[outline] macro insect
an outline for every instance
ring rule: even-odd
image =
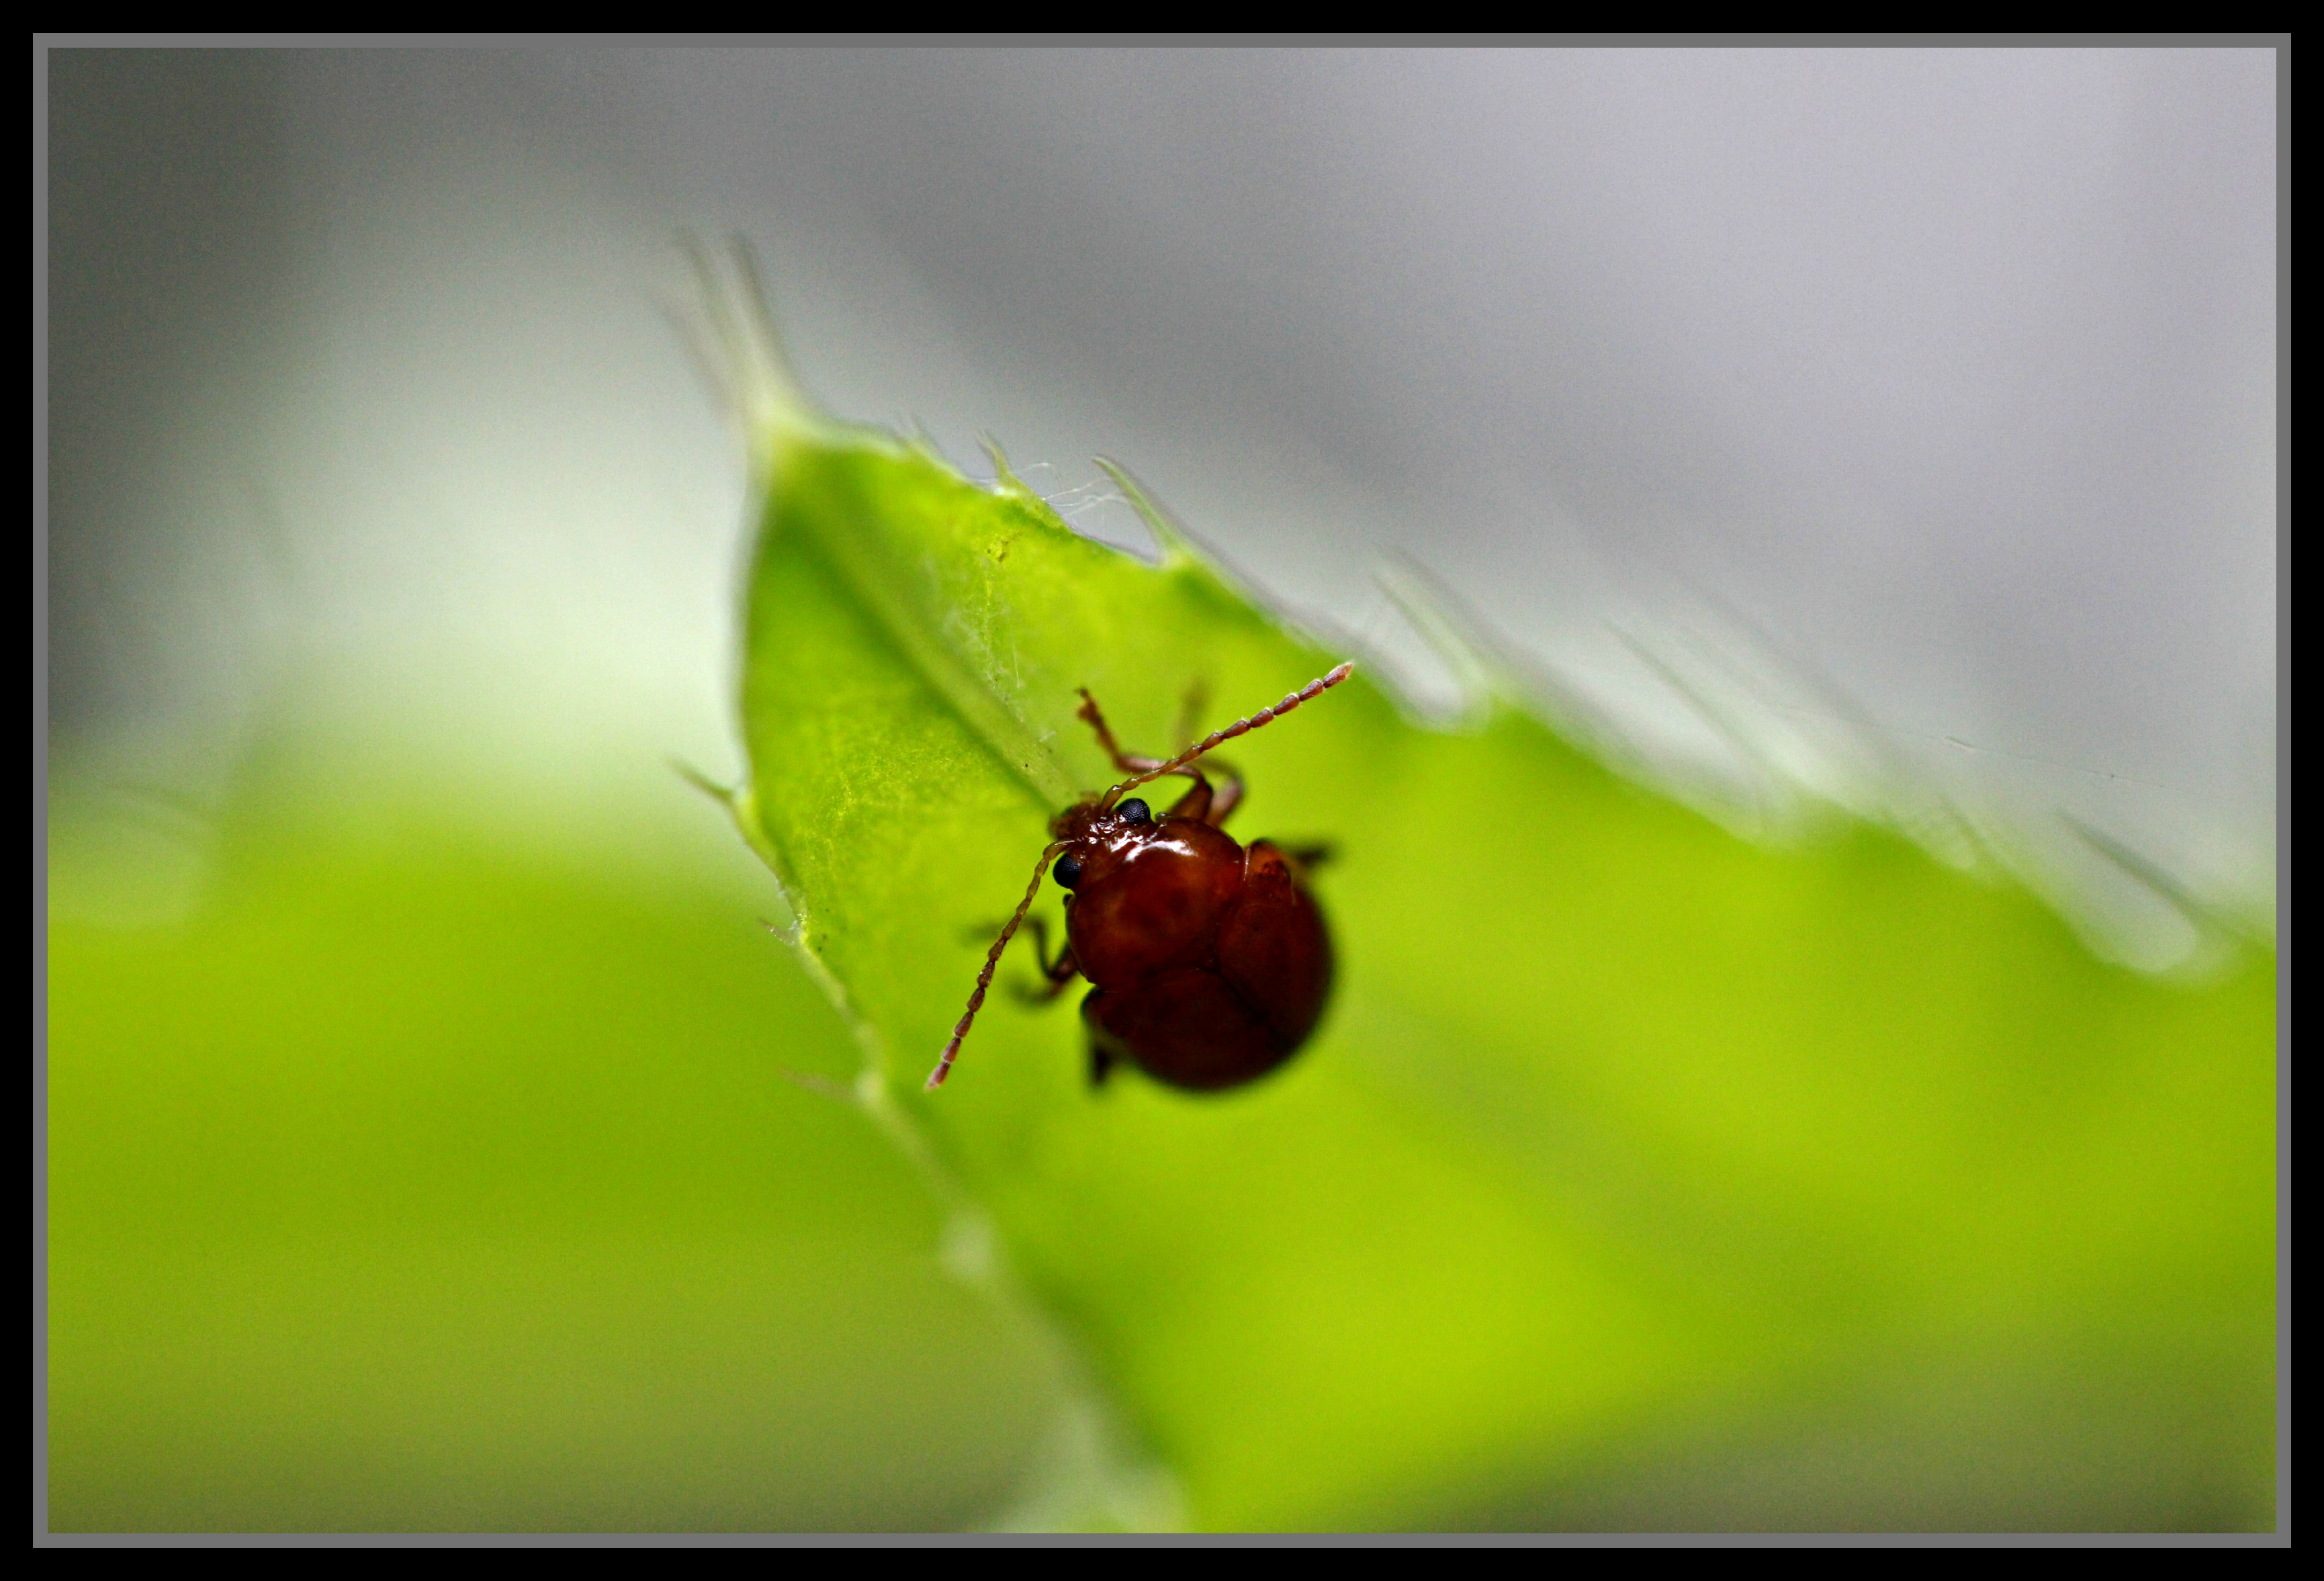
[[[1124,753],[1086,689],[1079,712],[1125,779],[1058,813],[1022,900],[989,951],[966,1007],[926,1086],[943,1084],[986,996],[1003,952],[1028,915],[1053,863],[1065,896],[1066,941],[1055,958],[1041,960],[1046,1000],[1061,995],[1077,974],[1093,985],[1082,1005],[1093,1086],[1125,1060],[1167,1085],[1213,1091],[1246,1083],[1277,1067],[1303,1044],[1321,1016],[1332,982],[1333,955],[1322,913],[1304,883],[1304,869],[1319,853],[1287,850],[1263,839],[1242,847],[1221,827],[1243,797],[1241,777],[1213,759],[1218,786],[1196,765],[1218,746],[1271,722],[1346,679],[1353,666],[1344,663],[1272,705],[1217,731],[1167,760]],[[1146,800],[1125,794],[1155,779],[1185,776],[1194,785],[1157,820]],[[1046,938],[1036,920],[1036,952],[1047,957]]]

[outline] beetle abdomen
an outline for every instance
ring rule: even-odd
[[[1262,840],[1249,847],[1239,895],[1217,931],[1208,961],[1150,972],[1131,982],[1101,987],[1084,1001],[1084,1016],[1104,1052],[1173,1085],[1204,1091],[1241,1085],[1276,1068],[1299,1048],[1319,1020],[1331,984],[1333,956],[1321,912],[1278,848]]]
[[[1261,1013],[1245,1002],[1214,969],[1198,965],[1157,973],[1126,989],[1096,988],[1084,1002],[1083,1014],[1100,1046],[1115,1058],[1130,1061],[1160,1081],[1195,1090],[1214,1090],[1245,1083],[1280,1064],[1297,1046],[1280,1038]]]
[[[1242,887],[1237,905],[1220,928],[1213,954],[1222,975],[1241,1000],[1258,1011],[1288,1050],[1304,1042],[1319,1019],[1331,987],[1333,962],[1330,941],[1320,909],[1301,884],[1288,859],[1274,843],[1261,839],[1249,846]]]

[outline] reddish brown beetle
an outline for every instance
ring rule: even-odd
[[[1348,677],[1353,666],[1344,663],[1275,704],[1224,728],[1166,760],[1124,754],[1087,691],[1079,712],[1127,779],[1058,814],[1023,899],[991,948],[966,1007],[926,1086],[942,1085],[989,989],[1002,953],[1025,918],[1053,861],[1066,896],[1067,942],[1042,969],[1051,999],[1080,974],[1094,986],[1083,1003],[1093,1084],[1125,1059],[1167,1084],[1211,1091],[1246,1083],[1280,1065],[1304,1043],[1319,1019],[1332,983],[1332,950],[1322,914],[1303,883],[1303,857],[1261,839],[1243,848],[1220,828],[1243,795],[1240,778],[1213,761],[1224,783],[1217,788],[1194,763],[1221,744],[1271,722]],[[1194,783],[1158,822],[1142,799],[1123,795],[1139,785],[1180,774]],[[1047,952],[1037,921],[1036,949]]]

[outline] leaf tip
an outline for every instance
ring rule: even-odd
[[[1463,702],[1453,724],[1460,730],[1483,729],[1503,710],[1547,720],[1563,733],[1614,759],[1628,757],[1621,734],[1608,717],[1553,667],[1521,652],[1493,630],[1484,617],[1433,570],[1409,554],[1397,552],[1373,574],[1373,580],[1451,674]]]
[[[773,471],[784,448],[798,437],[824,426],[825,418],[801,388],[790,366],[772,311],[770,298],[754,247],[740,234],[729,234],[716,248],[691,230],[679,230],[674,238],[690,270],[693,286],[689,299],[671,312],[685,342],[717,399],[738,424],[756,470]]]
[[[737,793],[735,788],[720,785],[700,770],[682,759],[674,757],[666,760],[672,771],[687,783],[731,812],[735,804]]]
[[[1159,565],[1167,570],[1215,557],[1206,554],[1207,547],[1163,505],[1127,466],[1111,457],[1096,456],[1093,462],[1113,482],[1153,538]]]
[[[994,471],[993,484],[996,492],[1022,498],[1034,497],[1034,492],[1014,471],[1000,440],[988,430],[979,434],[979,444]]]
[[[2061,808],[2055,815],[2086,845],[2179,913],[2195,930],[2230,948],[2265,948],[2266,941],[2224,907],[2199,894],[2194,887],[2150,857],[2068,811]]]

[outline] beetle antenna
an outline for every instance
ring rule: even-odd
[[[1215,731],[1173,758],[1111,787],[1098,804],[1102,809],[1111,809],[1126,791],[1146,783],[1177,772],[1225,742],[1264,726],[1346,679],[1355,666],[1344,661],[1328,673],[1291,694],[1275,704]]]
[[[1054,859],[1067,848],[1069,842],[1057,841],[1042,850],[1026,894],[989,951],[964,1014],[956,1025],[936,1066],[925,1082],[925,1090],[934,1090],[945,1082],[959,1049],[986,997],[1001,956],[1038,896],[1041,882]]]

